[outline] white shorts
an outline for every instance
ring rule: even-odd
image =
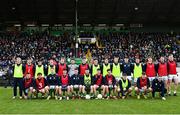
[[[163,81],[167,81],[168,80],[168,76],[161,76],[161,77]]]
[[[140,92],[144,92],[144,89],[139,89]]]
[[[50,89],[55,89],[55,87],[56,86],[52,85],[51,84]]]
[[[59,89],[63,88],[61,87],[63,86],[59,86]]]
[[[145,90],[143,89],[139,89],[139,90],[142,94]],[[149,88],[147,88],[147,91],[151,91],[152,90],[149,86]]]
[[[138,78],[133,78],[135,83],[137,82]]]
[[[152,82],[155,78],[156,77],[148,77],[150,82]]]
[[[96,89],[101,88],[101,90],[104,86],[105,85],[101,85],[101,86],[95,84],[94,86]]]
[[[115,76],[116,82],[116,83],[120,81],[119,80],[122,78],[116,78]]]
[[[78,89],[79,87],[79,85],[73,85],[73,88]]]
[[[32,87],[28,87],[30,88],[26,88],[25,91],[27,93],[34,88]]]
[[[49,89],[50,88],[51,89],[55,89],[60,87],[54,85],[50,85]]]
[[[108,88],[117,88],[117,86],[115,85],[108,85]]]
[[[131,82],[132,80],[132,76],[127,76],[127,77]]]
[[[24,91],[27,93],[29,92],[29,88]]]
[[[178,77],[177,74],[172,75],[171,73],[168,77],[169,80],[176,79],[177,81]]]

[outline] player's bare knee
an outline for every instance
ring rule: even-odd
[[[47,87],[46,85],[45,90],[49,90],[50,89],[48,85]]]
[[[152,92],[152,88],[147,89],[150,91],[148,92]]]
[[[37,91],[34,89],[31,91],[34,93]]]
[[[137,92],[138,91],[138,87],[135,87],[135,91]]]
[[[43,90],[42,88],[41,93],[43,93],[44,95],[45,91],[44,88]]]
[[[94,89],[94,86],[89,87],[92,89]]]
[[[30,87],[30,91],[33,91],[33,87]]]

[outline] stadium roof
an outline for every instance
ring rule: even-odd
[[[133,23],[152,24],[180,24],[180,0],[78,0],[78,24],[94,24],[105,23],[110,25],[115,24],[129,24]],[[25,23],[32,22],[40,24],[44,23],[49,24],[75,24],[75,0],[1,0],[0,9],[0,23]]]

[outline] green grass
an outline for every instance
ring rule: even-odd
[[[76,113],[81,114],[104,114],[128,114],[126,113],[135,114],[159,114],[157,113],[166,114],[179,114],[180,112],[180,95],[176,97],[172,96],[171,97],[167,97],[167,101],[163,101],[160,99],[153,99],[155,100],[150,99],[150,98],[146,100],[144,99],[138,100],[134,97],[129,98],[125,100],[119,99],[121,100],[71,100],[67,101],[65,100],[61,101],[51,100],[39,99],[27,100],[23,100],[15,99],[17,100],[12,100],[12,89],[10,88],[0,88],[0,114],[26,114],[24,113],[31,114],[61,114],[69,114],[73,113],[76,114]]]

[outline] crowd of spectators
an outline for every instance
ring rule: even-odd
[[[145,62],[148,56],[152,56],[154,60],[154,61],[158,61],[159,57],[162,56],[168,57],[169,54],[173,54],[177,62],[178,61],[179,63],[180,59],[180,45],[178,45],[176,39],[177,41],[176,35],[172,35],[165,33],[135,33],[131,32],[127,33],[121,33],[113,32],[115,33],[103,34],[100,33],[96,35],[100,40],[99,40],[103,46],[104,47],[100,48],[95,45],[82,45],[84,46],[80,49],[88,48],[91,49],[92,57],[98,57],[99,61],[102,61],[104,57],[105,56],[109,56],[111,63],[113,60],[113,56],[118,54],[121,60],[119,61],[122,61],[125,56],[128,56],[129,57],[131,61],[133,61],[135,57],[139,57],[143,62]]]
[[[63,36],[55,37],[50,35],[46,32],[42,32],[44,33],[34,33],[31,35],[32,34],[22,33],[15,34],[13,33],[0,33],[0,63],[1,67],[13,63],[14,58],[17,57],[21,57],[23,61],[24,60],[25,60],[29,57],[33,58],[33,60],[41,59],[43,58],[45,63],[47,60],[51,58],[55,58],[60,57],[61,54],[66,54],[66,56],[70,57],[72,56],[72,52],[70,35],[66,33],[67,34],[61,35]]]
[[[134,60],[134,57],[137,56],[143,61],[150,55],[154,58],[155,62],[161,55],[167,56],[171,53],[175,56],[176,61],[180,61],[180,46],[176,42],[175,35],[170,35],[166,33],[133,33],[135,32],[121,33],[115,32],[113,33],[109,32],[109,34],[96,33],[97,38],[98,38],[102,45],[100,49],[96,44],[91,44],[79,45],[79,49],[78,56],[82,57],[86,55],[88,48],[90,50],[92,57],[97,57],[101,63],[104,57],[105,56],[109,56],[111,63],[114,55],[118,55],[122,60],[125,55],[129,56],[130,60]],[[12,64],[15,57],[20,56],[25,61],[28,57],[32,57],[35,61],[40,58],[43,59],[45,64],[50,58],[54,58],[56,61],[62,55],[70,58],[75,56],[75,49],[73,43],[73,38],[71,34],[67,32],[62,35],[57,37],[51,35],[47,32],[37,32],[32,34],[22,33],[4,33],[0,33],[0,67],[4,67]],[[93,35],[91,33],[87,33],[87,36],[90,37]],[[86,38],[86,33],[80,35]]]
[[[156,63],[160,56],[162,55],[167,57],[169,54],[173,54],[177,62],[180,62],[180,45],[176,42],[178,35],[173,35],[165,33],[141,33],[127,32],[129,33],[110,32],[105,34],[101,33],[92,34],[91,32],[84,32],[79,34],[79,37],[97,37],[98,43],[96,44],[80,44],[79,46],[78,57],[82,57],[87,56],[88,50],[92,57],[96,57],[101,64],[103,61],[105,56],[109,56],[110,62],[113,62],[113,56],[118,54],[122,63],[124,56],[128,56],[133,63],[134,57],[139,57],[143,63],[150,54],[153,58]],[[7,84],[11,84],[11,78],[8,74],[12,73],[9,67],[14,63],[15,57],[21,57],[24,62],[30,57],[33,59],[34,63],[39,59],[43,59],[44,64],[48,64],[48,60],[51,59],[58,61],[63,54],[66,58],[70,58],[75,56],[75,46],[73,40],[75,33],[66,32],[59,36],[53,36],[47,31],[44,32],[35,32],[31,33],[23,32],[18,33],[4,32],[0,33],[0,75],[4,80],[8,80]],[[100,44],[103,46],[99,47],[97,44]],[[8,77],[4,77],[6,73]],[[92,60],[88,61],[92,63]]]

